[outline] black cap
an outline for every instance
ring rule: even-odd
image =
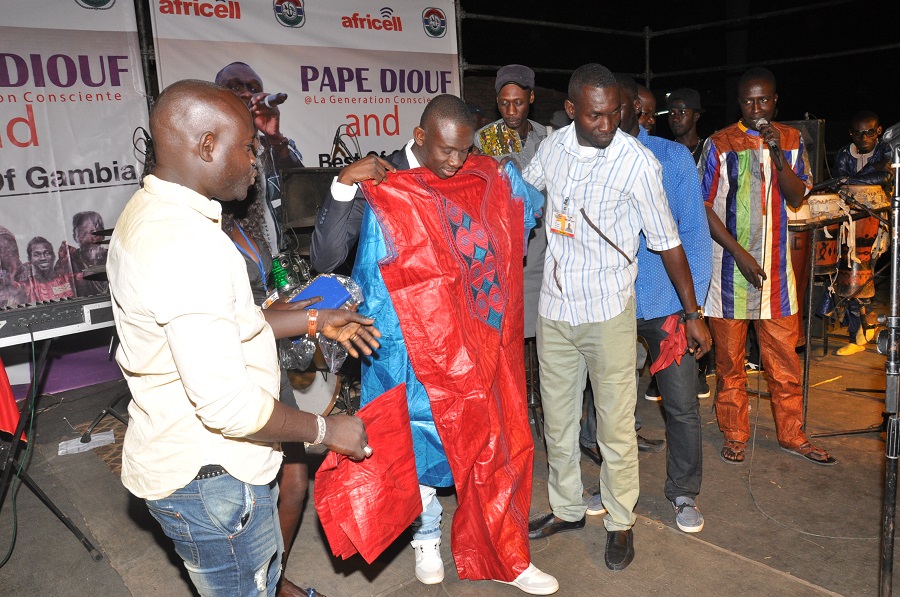
[[[478,105],[473,103],[468,103],[466,104],[471,114],[477,114],[483,116],[485,116],[484,110]]]
[[[498,94],[503,87],[511,82],[523,88],[534,89],[535,83],[535,75],[532,69],[522,65],[512,64],[500,68],[497,73],[495,84],[495,90]]]
[[[667,106],[671,107],[672,102],[676,100],[680,100],[684,102],[684,108],[693,109],[699,112],[703,112],[701,105],[700,95],[698,91],[690,88],[681,88],[669,93],[667,100]]]

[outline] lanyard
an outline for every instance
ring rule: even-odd
[[[268,292],[266,277],[266,274],[262,262],[261,257],[254,245],[245,233],[240,225],[235,222],[235,225],[247,243],[248,246],[252,252],[252,255],[247,252],[243,247],[236,242],[233,241],[238,250],[249,259],[253,260],[257,267],[260,273],[263,286],[266,293]]]

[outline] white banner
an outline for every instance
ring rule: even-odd
[[[103,268],[107,248],[90,231],[112,227],[124,206],[137,187],[141,165],[132,145],[132,134],[137,126],[146,126],[147,113],[133,3],[125,0],[0,0],[3,20],[0,30],[0,263],[0,307],[73,296],[105,293],[106,284],[81,278],[82,269]]]
[[[331,152],[338,128],[351,154],[366,153],[390,153],[410,139],[426,103],[437,94],[459,92],[455,12],[453,0],[392,0],[381,5],[359,0],[151,0],[160,87],[185,78],[213,80],[220,69],[233,62],[247,63],[260,77],[265,93],[287,93],[287,99],[280,107],[280,133],[294,140],[306,166],[341,166],[356,157]]]

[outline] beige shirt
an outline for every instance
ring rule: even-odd
[[[266,484],[275,479],[282,457],[273,445],[242,439],[258,431],[270,418],[279,389],[279,372],[273,332],[253,300],[244,260],[221,228],[221,205],[183,186],[163,181],[151,175],[144,179],[144,188],[133,195],[114,228],[107,265],[116,327],[121,343],[116,356],[133,396],[123,451],[122,482],[135,496],[158,500],[189,484],[203,464],[221,464],[236,478],[250,484]]]

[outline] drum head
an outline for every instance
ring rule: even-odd
[[[340,389],[339,376],[326,372],[316,371],[310,384],[302,389],[298,389],[292,386],[292,390],[300,410],[324,416],[328,415],[334,407]]]

